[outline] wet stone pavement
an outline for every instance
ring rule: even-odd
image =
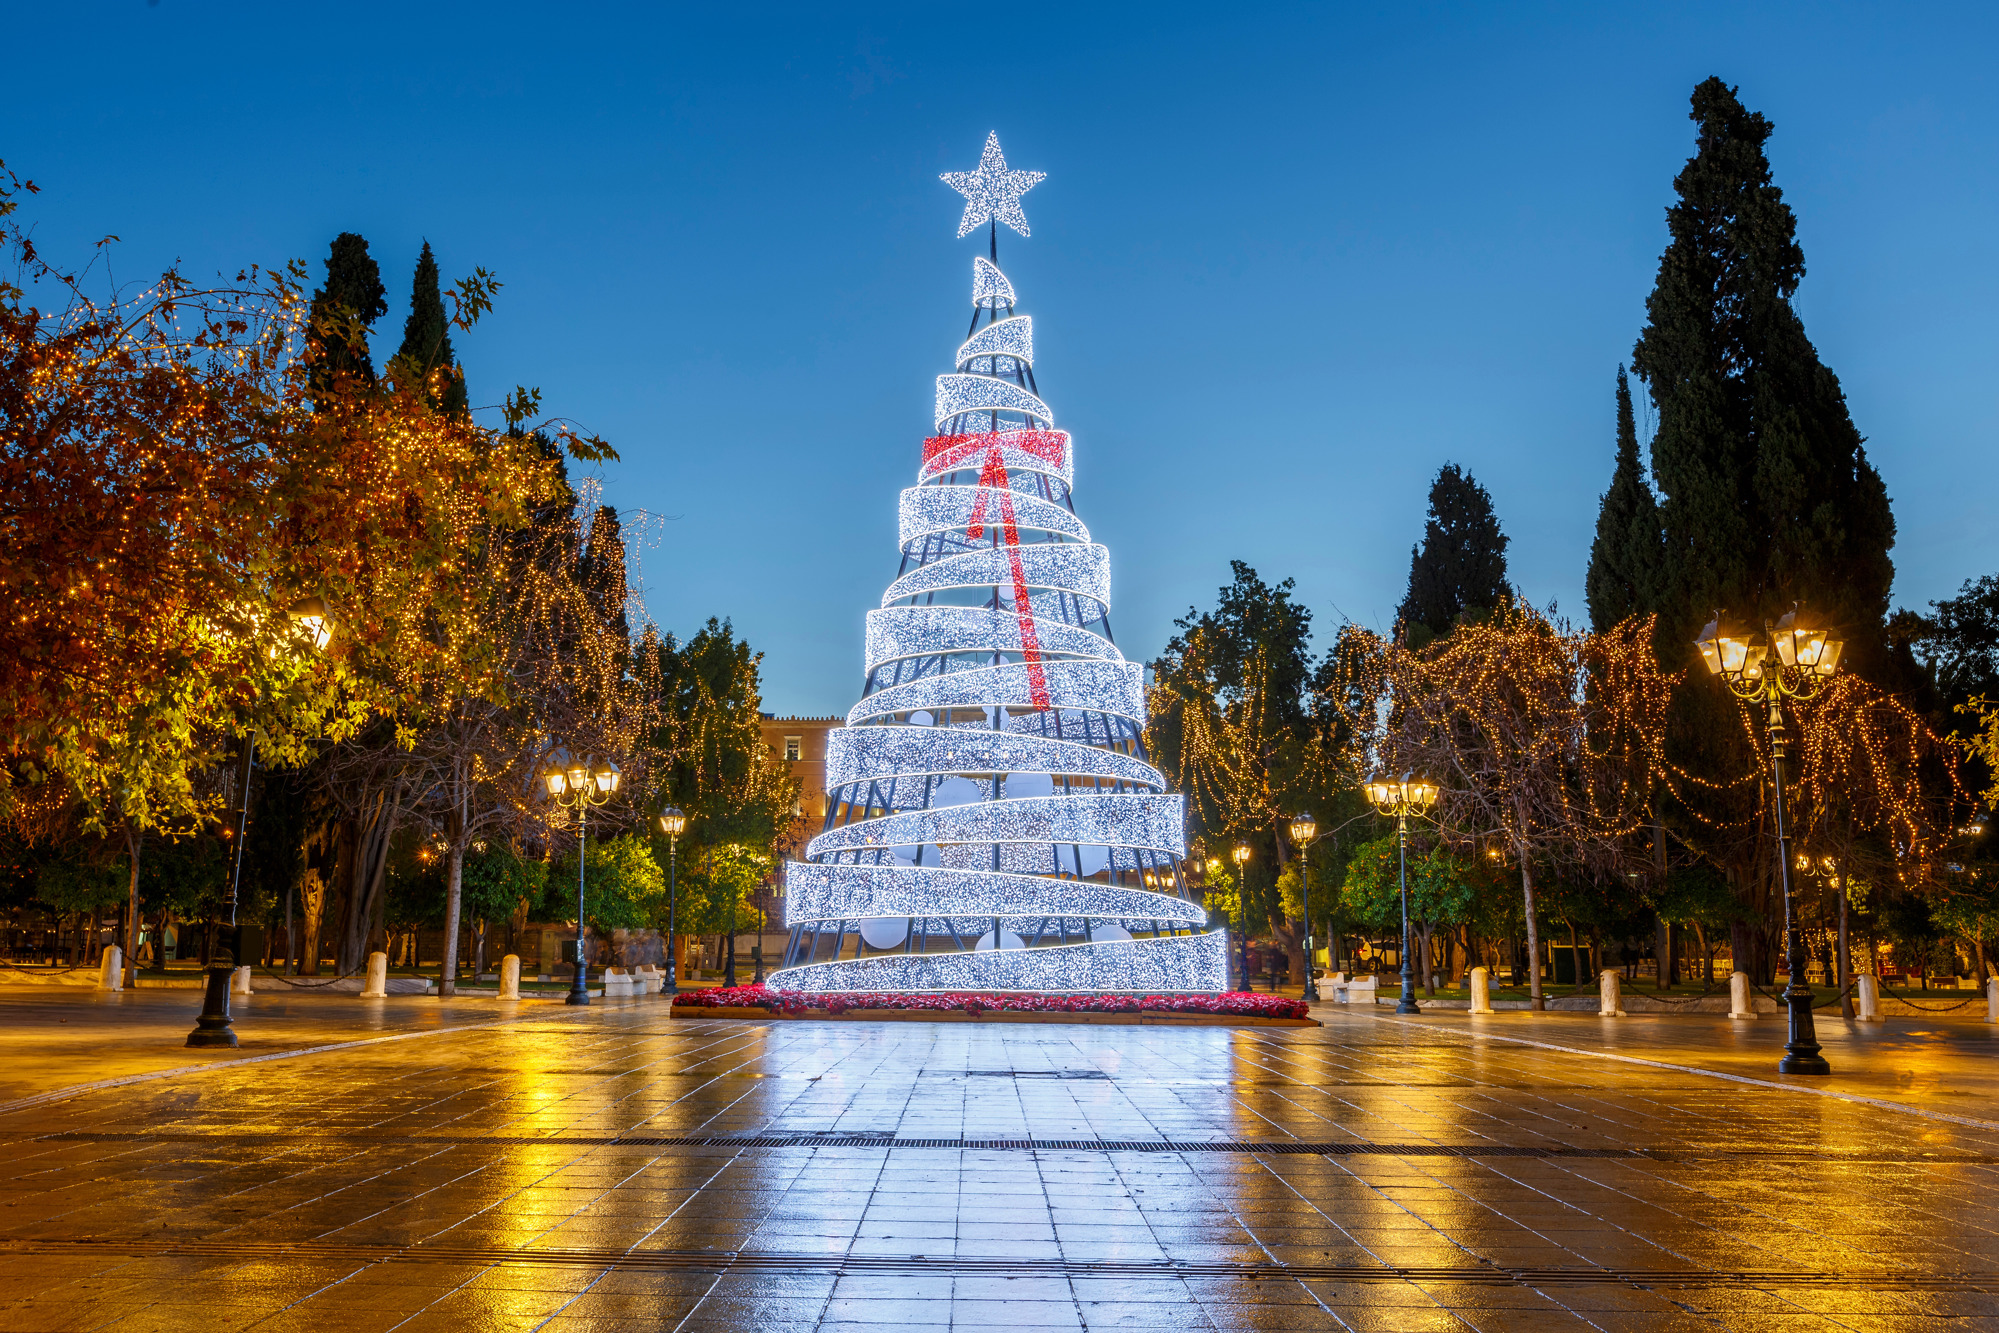
[[[1986,1071],[1999,1047],[1971,1024],[1829,1043],[1869,1103],[1743,1081],[1782,1038],[1776,1025],[1681,1017],[1616,1022],[1547,1014],[1479,1021],[1328,1009],[1323,1029],[670,1020],[660,1002],[468,1007],[473,1025],[439,1029],[434,999],[386,1011],[343,997],[282,1017],[312,1030],[268,1060],[156,1069],[143,1081],[0,1104],[0,1330],[649,1330],[1208,1329],[1999,1330],[1999,1115]],[[119,1075],[87,1049],[107,1022],[159,1022],[160,1000],[78,1019],[72,1085]],[[8,1018],[25,1031],[58,1002],[8,1000]],[[1977,1095],[1948,1096],[1958,1068]]]

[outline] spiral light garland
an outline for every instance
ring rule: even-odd
[[[936,434],[925,441],[916,485],[900,494],[900,570],[867,620],[865,693],[827,744],[827,825],[786,872],[787,954],[771,985],[814,992],[925,991],[1199,992],[1226,989],[1226,941],[1182,888],[1176,864],[1186,855],[1184,804],[1144,756],[1144,673],[1117,650],[1109,630],[1110,558],[1073,511],[1073,449],[1036,386],[1032,320],[1015,312],[1015,288],[992,259],[973,263],[974,328],[937,382]],[[1026,233],[1017,199],[1038,174],[1007,172],[994,139],[979,172],[946,178],[967,197],[967,230],[991,216]]]

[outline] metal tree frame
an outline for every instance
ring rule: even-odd
[[[864,695],[828,739],[826,820],[801,861],[786,864],[786,953],[768,982],[782,989],[1013,989],[1217,991],[1227,988],[1225,961],[1183,879],[1184,805],[1145,756],[1142,668],[1117,651],[1109,622],[1108,556],[1074,512],[1070,440],[1038,395],[1030,318],[1017,314],[1013,286],[997,266],[996,222],[989,227],[989,256],[974,259],[973,319],[949,374],[938,376],[936,423],[914,486],[902,494],[898,574],[869,620]]]

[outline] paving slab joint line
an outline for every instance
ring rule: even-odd
[[[1681,1072],[1749,1085],[1819,1096],[1981,1129],[1999,1130],[1999,1122],[1926,1109],[1892,1101],[1805,1084],[1789,1083],[1681,1064],[1482,1031],[1463,1032],[1400,1018],[1377,1016],[1377,1020],[1460,1038],[1469,1044],[1478,1040],[1492,1040]]]
[[[450,1025],[417,1031],[389,1034],[318,1046],[152,1071],[75,1085],[0,1103],[0,1116],[92,1092],[169,1078],[204,1074],[272,1061],[295,1058],[390,1042],[518,1024],[535,1020],[525,1016],[479,1023]]]

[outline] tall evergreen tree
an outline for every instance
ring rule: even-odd
[[[1662,551],[1662,536],[1658,504],[1645,478],[1639,455],[1628,376],[1620,365],[1616,385],[1616,459],[1610,487],[1603,496],[1586,581],[1586,598],[1593,628],[1601,633],[1631,615],[1653,612],[1657,605],[1657,580]]]
[[[630,633],[626,612],[627,592],[626,553],[617,511],[613,506],[604,505],[597,508],[579,563],[579,580],[596,613],[623,638],[629,641]]]
[[[321,343],[322,355],[308,377],[308,388],[316,401],[326,394],[340,374],[357,375],[372,383],[375,375],[367,341],[368,328],[387,311],[386,291],[364,237],[344,231],[334,239],[326,261],[326,281],[313,295],[309,316],[314,335]]]
[[[407,359],[414,370],[428,379],[433,372],[443,368],[450,373],[441,393],[431,397],[432,406],[441,412],[463,415],[469,411],[467,394],[461,369],[456,362],[449,334],[450,325],[441,296],[439,271],[427,239],[423,245],[413,280],[410,311],[398,357]]]
[[[1820,362],[1790,301],[1805,271],[1793,215],[1775,186],[1764,148],[1773,128],[1767,118],[1744,109],[1734,90],[1712,77],[1695,88],[1690,116],[1698,125],[1696,152],[1674,182],[1678,199],[1667,212],[1670,236],[1632,360],[1658,411],[1659,428],[1652,443],[1652,472],[1662,494],[1661,650],[1674,659],[1718,606],[1753,628],[1798,600],[1844,633],[1854,665],[1863,671],[1880,663],[1895,530],[1885,486],[1867,458],[1835,375]]]
[[[1432,485],[1423,542],[1412,550],[1412,562],[1407,594],[1397,613],[1411,647],[1445,635],[1461,620],[1477,620],[1510,598],[1505,553],[1508,540],[1501,530],[1488,492],[1455,463],[1443,465]]]

